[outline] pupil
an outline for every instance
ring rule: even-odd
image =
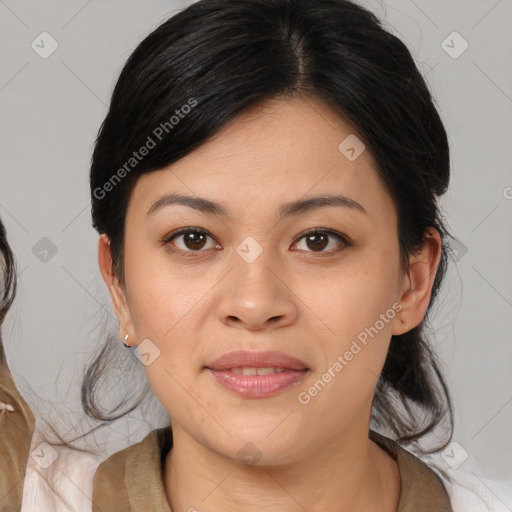
[[[327,236],[324,234],[314,234],[308,236],[308,245],[313,249],[318,250],[316,249],[321,250],[325,248],[327,244]],[[321,237],[321,239],[320,243],[316,242],[315,244],[315,239],[320,239]]]
[[[186,246],[190,249],[199,249],[203,247],[204,245],[204,235],[196,233],[188,233],[185,237],[185,242]]]

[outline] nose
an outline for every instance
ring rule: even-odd
[[[267,259],[263,254],[251,263],[245,261],[235,253],[233,259],[234,267],[223,281],[223,285],[220,291],[221,295],[217,303],[217,311],[220,321],[228,326],[255,331],[262,331],[281,328],[293,324],[296,320],[298,315],[297,298],[286,281],[286,274]]]

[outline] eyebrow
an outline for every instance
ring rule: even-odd
[[[279,218],[306,213],[324,207],[344,207],[352,209],[368,216],[368,214],[365,208],[359,203],[352,199],[342,195],[323,195],[299,200],[283,204],[280,208],[279,213]],[[203,213],[218,215],[224,217],[229,217],[227,209],[220,204],[204,198],[174,193],[165,195],[159,199],[152,205],[148,211],[148,215],[153,214],[164,207],[176,204],[186,206],[197,210]]]

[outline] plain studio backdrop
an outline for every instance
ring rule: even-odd
[[[0,213],[17,258],[20,284],[18,296],[3,331],[9,364],[26,399],[40,416],[61,417],[61,434],[77,433],[91,425],[81,419],[79,398],[82,368],[105,338],[105,325],[115,333],[117,325],[96,262],[97,235],[91,226],[88,174],[94,140],[106,112],[112,89],[123,64],[138,43],[161,22],[190,2],[168,1],[75,0],[69,1],[0,0],[0,128]],[[408,45],[436,100],[451,143],[451,185],[441,204],[449,228],[459,240],[432,321],[436,332],[432,342],[440,356],[455,405],[455,443],[444,458],[445,467],[453,467],[450,457],[456,456],[460,468],[478,466],[488,479],[512,480],[512,333],[512,63],[512,2],[505,0],[405,0],[364,2]],[[138,442],[149,430],[166,423],[165,411],[155,402],[153,417],[143,419],[140,410],[107,429],[111,443],[104,453]],[[30,387],[40,398],[32,397]]]

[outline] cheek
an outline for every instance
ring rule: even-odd
[[[198,372],[201,359],[198,326],[202,322],[198,317],[202,310],[200,300],[205,291],[188,287],[183,283],[156,275],[152,272],[145,280],[141,274],[138,283],[133,283],[133,299],[130,304],[130,310],[137,342],[150,339],[149,350],[157,355],[144,368],[150,385],[161,404],[168,411],[191,411],[191,396],[198,397],[198,393],[194,386],[195,381],[190,377]]]
[[[206,277],[199,279],[178,272],[170,265],[168,256],[164,250],[156,250],[150,247],[145,249],[136,247],[130,251],[127,243],[127,257],[125,263],[125,274],[130,314],[137,338],[150,338],[158,345],[163,344],[167,337],[171,339],[174,332],[182,330],[184,325],[183,320],[189,321],[197,314],[196,309],[209,286]]]
[[[391,308],[396,298],[394,293],[397,286],[398,274],[392,270],[392,265],[387,266],[378,262],[368,262],[349,267],[338,274],[337,279],[330,279],[313,288],[309,287],[309,296],[311,297],[311,289],[317,290],[311,299],[311,308],[324,322],[337,337],[354,337],[366,328],[374,325],[377,320]]]
[[[205,277],[195,278],[177,273],[161,255],[149,252],[132,253],[125,263],[125,274],[130,314],[134,331],[134,336],[138,343],[144,340],[151,340],[149,347],[157,356],[151,364],[145,366],[145,370],[151,385],[160,401],[167,404],[184,405],[180,400],[186,401],[186,392],[194,392],[190,387],[190,376],[201,370],[200,365],[202,361],[200,332],[205,320],[204,316],[207,312],[205,296],[213,284]]]
[[[318,348],[323,352],[324,362],[316,370],[314,377],[308,383],[307,387],[301,387],[299,401],[303,406],[304,412],[318,427],[334,433],[364,404],[369,405],[388,352],[392,322],[396,315],[393,292],[396,277],[385,272],[382,267],[367,268],[340,278],[340,284],[333,283],[327,288],[327,292],[318,298],[321,302],[315,312],[329,328],[325,335],[317,337]],[[320,421],[313,419],[322,417]]]
[[[395,293],[398,276],[393,253],[386,258],[376,252],[365,258],[361,257],[354,264],[339,272],[338,279],[323,283],[316,288],[317,292],[311,303],[312,310],[328,329],[324,329],[325,335],[318,337],[317,341],[323,353],[324,362],[318,371],[321,380],[328,382],[329,391],[323,392],[317,405],[328,407],[330,400],[341,401],[345,410],[350,410],[372,391],[384,364],[388,351],[393,321],[396,316]]]

